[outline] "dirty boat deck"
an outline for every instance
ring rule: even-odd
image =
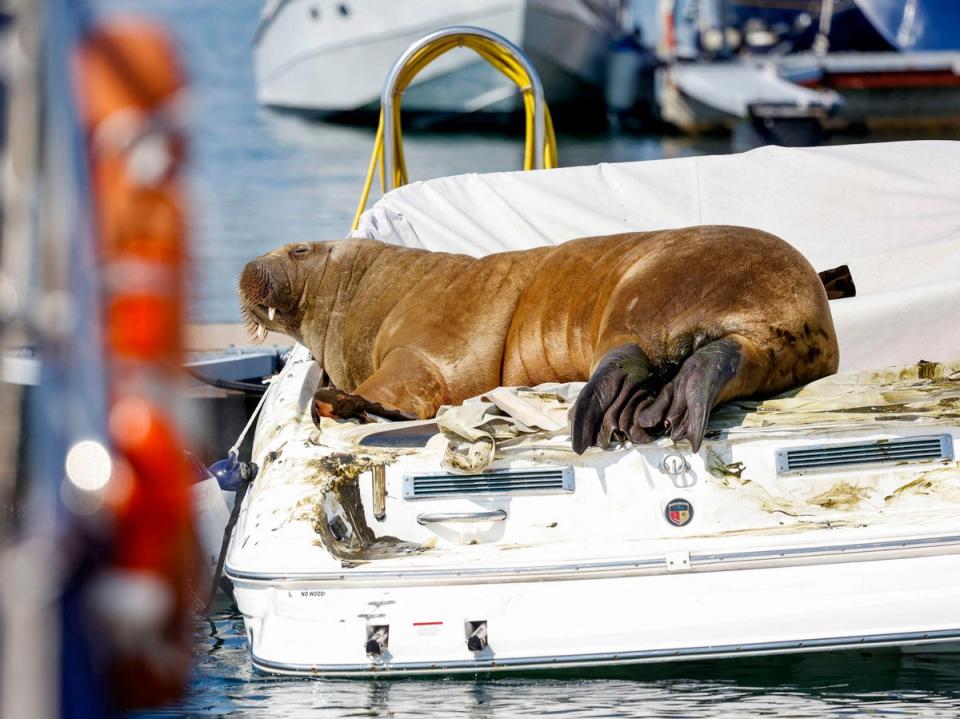
[[[960,402],[959,368],[924,364],[883,372],[862,372],[828,378],[780,399],[726,406],[714,415],[707,441],[698,455],[668,442],[574,455],[563,432],[538,432],[504,443],[484,471],[451,476],[451,444],[469,455],[470,443],[438,433],[421,449],[367,446],[368,427],[328,421],[318,430],[310,418],[309,403],[320,369],[299,349],[277,382],[253,451],[262,471],[244,504],[226,563],[248,631],[255,666],[280,673],[446,672],[587,665],[879,645],[907,645],[960,640],[957,589],[944,586],[944,578],[960,570],[960,468],[953,453]],[[839,467],[784,470],[784,451],[819,451],[829,443]],[[464,629],[482,621],[495,639],[480,654],[466,650]],[[390,627],[390,650],[368,657],[363,646],[379,627]],[[546,483],[499,492],[489,479],[521,476]],[[845,466],[850,454],[867,451],[878,461]],[[678,501],[690,516],[675,524],[666,517]],[[459,492],[457,483],[479,482],[482,490]],[[668,473],[679,456],[686,464],[680,473]]]

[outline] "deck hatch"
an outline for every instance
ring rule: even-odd
[[[443,473],[406,475],[403,481],[403,499],[421,499],[496,494],[545,494],[574,491],[574,472],[572,466],[513,470],[457,475]]]
[[[936,435],[864,442],[853,444],[831,444],[779,450],[776,455],[778,473],[784,473],[851,468],[866,466],[912,463],[933,460],[951,461],[953,457],[951,435]]]

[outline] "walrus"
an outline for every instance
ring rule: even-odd
[[[799,252],[777,236],[755,229],[730,226],[694,227],[583,238],[552,246],[493,254],[481,258],[402,247],[366,239],[287,244],[246,264],[239,281],[241,308],[250,329],[262,338],[267,330],[285,333],[307,346],[337,389],[319,389],[314,404],[314,416],[351,417],[368,411],[392,419],[433,417],[442,404],[456,404],[498,386],[531,386],[546,382],[587,381],[570,414],[572,443],[576,452],[617,441],[645,442],[664,433],[699,450],[712,407],[735,398],[769,396],[837,371],[839,353],[827,297],[819,275]]]

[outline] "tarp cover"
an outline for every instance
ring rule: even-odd
[[[841,370],[855,370],[928,361],[960,361],[960,141],[918,141],[809,148],[764,147],[744,154],[697,157],[536,171],[464,175],[414,183],[387,194],[363,215],[357,235],[433,250],[480,255],[562,242],[577,237],[708,224],[730,224],[756,227],[778,235],[799,249],[818,271],[849,264],[857,289],[857,297],[830,302],[841,346]]]
[[[855,428],[871,431],[897,430],[905,426],[955,426],[960,418],[960,364],[919,363],[915,365],[835,374],[765,401],[736,400],[720,406],[711,414],[707,436],[726,430],[728,441],[734,441],[740,430],[761,429],[794,432],[800,428],[837,433]],[[455,406],[442,407],[437,415],[437,425],[447,440],[442,466],[452,472],[483,472],[496,459],[515,451],[543,447],[569,447],[567,415],[584,383],[544,384],[534,388],[498,388]],[[954,480],[960,479],[957,466],[949,471]]]

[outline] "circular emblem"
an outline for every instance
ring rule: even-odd
[[[693,517],[694,511],[692,503],[682,498],[677,498],[667,503],[664,514],[668,522],[674,526],[681,527],[689,524]]]

